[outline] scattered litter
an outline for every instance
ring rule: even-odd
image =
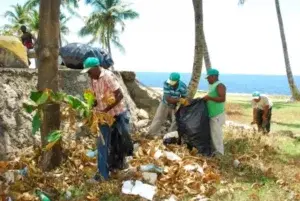
[[[174,161],[178,161],[182,159],[179,157],[179,156],[172,152],[166,151],[164,152],[167,158],[168,159]]]
[[[236,168],[240,165],[240,161],[237,159],[236,158],[233,162],[233,166]]]
[[[163,157],[163,152],[161,150],[157,150],[154,155],[154,157],[157,161],[162,155]]]
[[[200,195],[196,196],[196,197],[191,199],[191,201],[206,201],[210,200],[206,197],[201,195]]]
[[[171,195],[169,199],[165,199],[164,201],[178,201],[178,199],[175,195]]]
[[[148,182],[149,182],[149,183],[154,185],[156,183],[157,177],[157,173],[147,172],[143,172],[142,175],[144,180]]]
[[[156,192],[156,187],[151,185],[142,183],[143,182],[136,180],[138,181],[134,181],[136,182],[129,180],[131,181],[127,181],[123,182],[122,193],[126,194],[137,195],[138,195],[144,198],[149,200],[153,200],[153,198]]]
[[[153,164],[149,164],[147,165],[142,165],[140,166],[140,170],[143,172],[150,172],[159,173],[163,173],[163,168],[158,167]]]
[[[88,150],[86,154],[88,157],[92,158],[96,157],[97,153],[97,150],[93,151],[92,150]]]
[[[168,133],[164,135],[163,140],[163,144],[167,145],[172,144],[177,144],[178,142],[178,140],[179,136],[177,131],[173,131],[173,132]]]
[[[204,170],[203,169],[200,165],[196,164],[188,164],[190,165],[185,165],[184,168],[186,171],[197,171],[201,174],[204,174]]]
[[[20,174],[22,176],[26,176],[28,172],[28,167],[25,167],[25,168],[18,170],[17,169],[18,174]]]

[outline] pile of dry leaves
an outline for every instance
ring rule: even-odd
[[[189,151],[185,146],[172,145],[164,146],[161,139],[150,140],[137,138],[138,143],[135,147],[135,152],[133,157],[129,162],[129,168],[121,172],[114,173],[110,181],[97,184],[88,184],[87,180],[93,176],[96,171],[96,157],[88,157],[86,154],[88,150],[95,150],[95,145],[94,140],[84,138],[79,141],[72,140],[64,145],[65,162],[57,169],[46,173],[41,171],[38,167],[37,162],[40,156],[40,150],[32,147],[23,150],[10,161],[0,163],[0,171],[1,175],[0,180],[0,194],[5,194],[12,197],[12,200],[20,200],[29,201],[38,200],[34,192],[36,189],[40,189],[53,200],[99,200],[99,197],[104,194],[121,194],[122,182],[126,180],[139,180],[145,182],[142,174],[141,165],[153,164],[163,169],[163,172],[158,174],[156,181],[153,185],[157,186],[157,191],[154,200],[160,200],[174,195],[179,198],[188,195],[194,196],[201,195],[209,196],[215,192],[214,184],[220,182],[220,177],[215,163],[197,155],[195,150]]]

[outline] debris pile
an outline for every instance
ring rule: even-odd
[[[175,145],[164,145],[162,139],[142,139],[138,136],[135,146],[134,156],[127,159],[129,165],[128,169],[112,173],[110,181],[102,182],[98,184],[91,184],[87,181],[93,177],[97,169],[96,158],[95,143],[93,139],[81,138],[80,141],[71,140],[67,143],[63,143],[65,162],[58,168],[49,172],[42,172],[38,166],[39,157],[41,156],[41,149],[30,147],[16,155],[11,161],[0,163],[0,194],[8,196],[15,200],[34,201],[39,199],[36,193],[38,189],[52,200],[88,200],[92,201],[97,200],[105,194],[113,194],[122,195],[122,199],[131,201],[133,197],[139,196],[149,200],[158,200],[167,199],[171,197],[179,200],[187,195],[194,197],[205,196],[209,197],[215,192],[214,183],[220,182],[220,176],[217,169],[217,165],[213,161],[198,155],[196,150],[189,151],[186,147]],[[143,196],[144,190],[149,193]]]

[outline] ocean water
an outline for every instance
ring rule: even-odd
[[[286,75],[245,75],[227,74],[223,74],[225,75],[220,75],[219,79],[226,85],[228,93],[251,93],[254,91],[259,91],[262,93],[267,94],[286,95],[290,95],[290,92]],[[151,72],[136,72],[137,79],[143,84],[150,87],[162,87],[165,80],[168,79],[169,73]],[[204,76],[201,76],[200,84],[198,88],[201,90],[207,90],[208,86],[207,82]],[[181,80],[188,84],[191,77],[191,73],[181,73]],[[296,84],[300,87],[300,76],[294,76]]]

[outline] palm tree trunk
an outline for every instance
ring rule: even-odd
[[[195,42],[194,57],[194,61],[192,75],[188,88],[189,93],[188,94],[188,98],[193,98],[197,91],[200,79],[202,69],[203,59],[203,38],[204,40],[203,33],[203,9],[202,0],[193,0],[195,24]]]
[[[38,67],[38,90],[42,91],[46,89],[50,89],[54,91],[54,92],[58,91],[58,70],[59,36],[60,28],[59,21],[59,17],[61,0],[40,0],[40,23],[39,34],[37,51]],[[47,144],[47,137],[50,132],[56,130],[60,130],[60,106],[57,104],[48,104],[43,107],[43,120],[41,128],[41,136],[42,148]],[[61,145],[59,141],[50,151],[43,152],[42,158],[40,162],[40,165],[43,170],[50,170],[60,165],[62,158]]]
[[[299,90],[296,85],[294,80],[293,75],[290,64],[288,52],[287,44],[285,35],[284,30],[283,22],[280,7],[279,0],[275,0],[276,9],[277,13],[278,20],[280,31],[281,38],[283,49],[284,56],[285,62],[286,70],[288,81],[292,96],[294,99],[300,101],[300,94]]]
[[[204,31],[203,29],[203,50],[204,58],[206,69],[207,70],[209,70],[211,67],[211,62],[209,52],[207,45],[205,36]]]

